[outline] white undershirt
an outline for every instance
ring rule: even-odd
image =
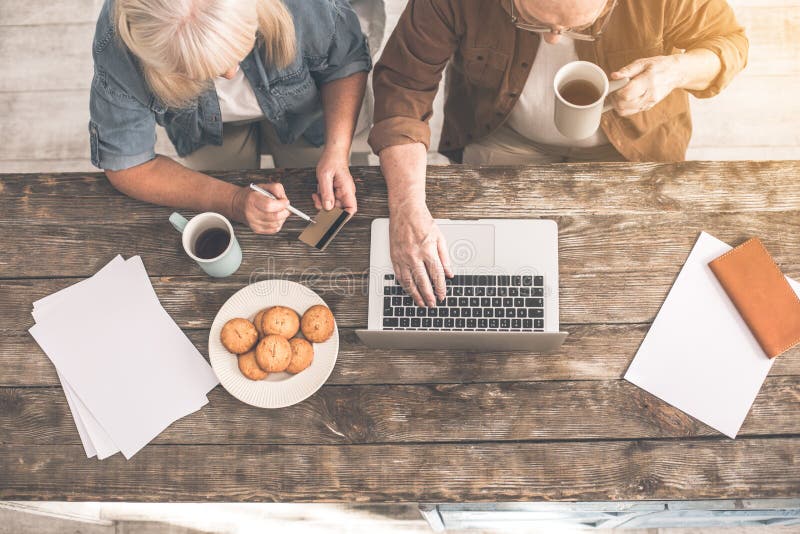
[[[236,74],[230,80],[223,77],[214,78],[214,83],[219,102],[222,122],[234,122],[248,120],[261,119],[264,114],[258,103],[252,88],[249,82],[241,68],[237,68]]]
[[[507,124],[519,134],[537,143],[556,146],[589,147],[606,144],[610,142],[600,128],[595,135],[583,140],[575,141],[565,138],[556,128],[554,122],[554,97],[553,80],[557,71],[564,65],[578,59],[573,39],[562,36],[556,44],[551,44],[541,39],[529,76],[517,102],[509,115]]]

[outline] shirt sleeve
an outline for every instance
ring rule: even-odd
[[[155,158],[156,124],[154,113],[151,109],[128,94],[110,79],[101,67],[97,66],[92,83],[90,97],[90,117],[89,128],[92,165],[105,170],[123,170],[146,162]]]
[[[410,0],[389,40],[373,73],[373,87],[375,96],[374,125],[370,133],[368,142],[376,154],[388,146],[419,142],[430,148],[430,132],[429,121],[433,113],[433,102],[438,90],[443,71],[457,47],[458,39],[458,14],[454,4],[460,0]]]
[[[369,48],[366,38],[361,29],[360,23],[357,15],[346,0],[333,0],[332,4],[334,26],[325,67],[311,73],[316,82],[320,85],[344,78],[359,72],[367,72],[371,70],[372,64]]]
[[[733,11],[725,0],[674,0],[665,4],[666,9],[665,18],[667,25],[665,29],[665,43],[667,50],[675,48],[684,50],[709,49],[720,58],[721,69],[718,75],[706,89],[688,91],[698,98],[708,98],[716,95],[746,66],[748,54],[749,43],[743,27],[737,22]]]

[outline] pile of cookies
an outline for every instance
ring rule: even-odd
[[[293,309],[283,306],[275,306],[259,311],[252,321],[244,318],[235,318],[226,322],[221,331],[220,339],[224,347],[230,352],[238,356],[238,366],[243,375],[251,380],[262,380],[271,373],[284,372],[297,374],[309,367],[313,359],[314,351],[312,343],[321,343],[327,341],[333,334],[335,326],[334,318],[330,309],[323,305],[313,305],[304,313],[301,319]],[[295,337],[300,330],[305,338]]]

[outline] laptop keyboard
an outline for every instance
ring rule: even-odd
[[[396,280],[393,274],[385,274],[383,281],[383,307],[382,320],[383,330],[464,331],[504,331],[537,332],[544,331],[544,276],[467,275],[457,275],[446,281],[446,297],[435,308],[417,307]]]

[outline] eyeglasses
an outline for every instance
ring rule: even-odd
[[[536,24],[530,23],[520,22],[514,11],[515,0],[511,0],[511,20],[515,27],[527,31],[539,34],[544,34],[551,33],[557,35],[562,35],[576,40],[589,41],[595,41],[600,37],[608,24],[611,15],[617,4],[618,0],[613,0],[609,8],[602,11],[593,22],[577,28],[555,29],[548,25],[541,23]],[[601,24],[597,31],[590,34],[582,31],[594,26],[599,18],[604,18]]]

